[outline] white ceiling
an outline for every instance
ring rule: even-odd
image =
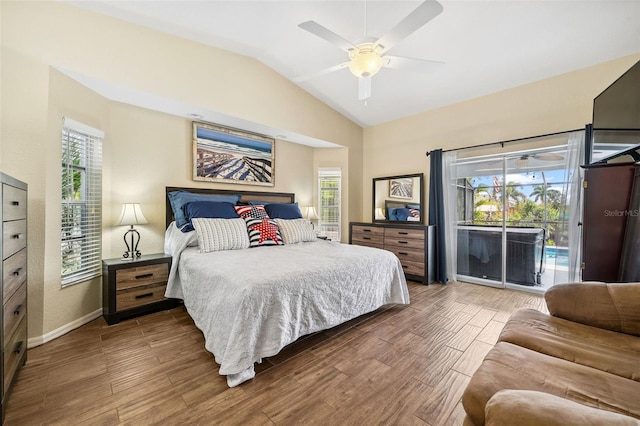
[[[297,84],[302,88],[362,126],[371,126],[535,81],[635,53],[640,52],[640,0],[543,0],[475,1],[441,0],[444,12],[391,49],[390,54],[446,62],[436,71],[426,74],[384,68],[372,79],[372,96],[366,103],[358,100],[358,81],[347,68]],[[145,1],[108,0],[104,1],[68,1],[70,4],[255,58],[289,79],[324,69],[348,60],[346,53],[297,26],[304,21],[313,20],[356,44],[364,38],[365,1],[258,0],[254,1],[191,1],[187,0]],[[367,36],[378,38],[421,4],[420,0],[404,1],[368,0],[367,5]]]

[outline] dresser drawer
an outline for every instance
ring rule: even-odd
[[[27,241],[27,221],[25,219],[8,222],[3,222],[3,258],[5,259],[13,254],[26,247]]]
[[[353,225],[352,228],[352,237],[359,236],[368,236],[382,239],[384,232],[384,228],[380,227],[376,227],[363,225]]]
[[[420,229],[391,228],[386,228],[384,231],[385,238],[389,237],[393,239],[415,239],[419,240],[424,241],[424,231]]]
[[[138,267],[120,269],[116,271],[116,290],[120,290],[134,288],[151,284],[163,283],[166,284],[168,277],[168,263],[163,263],[161,264],[157,264]]]
[[[417,276],[424,276],[425,270],[424,263],[414,262],[409,261],[401,259],[401,263],[404,273]]]
[[[420,250],[401,247],[402,248],[388,246],[385,248],[390,251],[396,255],[401,261],[408,261],[420,263],[424,264],[425,257],[424,254],[424,250],[420,249]]]
[[[3,326],[4,336],[8,336],[12,334],[16,327],[25,316],[26,308],[26,291],[27,287],[25,283],[15,292],[9,300],[5,299],[3,319]]]
[[[387,237],[385,235],[384,244],[385,248],[389,250],[393,250],[405,248],[420,250],[424,250],[424,240],[421,240],[405,238]]]
[[[26,317],[24,317],[18,326],[16,332],[11,336],[4,336],[9,339],[4,348],[4,381],[3,385],[5,394],[6,394],[22,358],[27,348],[27,340]]]
[[[2,193],[2,221],[11,221],[21,219],[26,219],[27,207],[27,191],[5,184],[3,184]]]
[[[116,310],[119,311],[141,306],[163,300],[166,289],[166,282],[121,290],[116,291]]]
[[[2,276],[3,288],[3,300],[7,300],[19,286],[21,284],[27,279],[27,250],[23,248],[22,250],[3,260]]]

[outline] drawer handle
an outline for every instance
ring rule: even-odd
[[[408,244],[408,242],[406,241],[398,241],[399,244]]]
[[[154,274],[152,273],[146,273],[148,274],[144,274],[135,276],[136,281],[137,280],[140,279],[144,279],[148,278],[153,277]]]
[[[371,229],[363,229],[363,232],[371,232]]]
[[[21,304],[16,306],[13,312],[14,316],[18,316],[20,313],[23,305]]]
[[[409,254],[405,252],[399,252],[398,254],[406,256],[407,255]]]
[[[15,234],[11,237],[14,239],[20,239],[24,236],[23,235],[22,233],[17,233],[19,234]]]
[[[363,240],[371,240],[371,238],[369,237],[363,237]]]
[[[11,205],[12,204],[14,206],[19,206],[20,204],[20,202],[18,201],[12,201]]]
[[[22,351],[23,343],[25,342],[21,341],[17,343],[14,348],[13,353],[18,354]]]
[[[24,269],[20,267],[21,268],[17,268],[12,274],[14,276],[19,276],[21,272]]]
[[[405,269],[409,266],[403,265],[402,264],[402,268]]]
[[[135,299],[140,299],[150,297],[154,296],[153,295],[152,291],[151,293],[146,293],[138,295],[135,296]]]
[[[408,232],[400,232],[399,230],[398,234],[401,235],[408,235]]]

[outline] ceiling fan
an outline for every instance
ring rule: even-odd
[[[377,40],[373,40],[366,35],[366,1],[365,5],[365,36],[366,40],[358,44],[352,43],[325,27],[311,20],[297,25],[301,28],[323,39],[344,51],[348,54],[349,60],[318,72],[293,78],[293,82],[300,82],[348,67],[353,74],[359,79],[359,101],[371,97],[371,78],[383,67],[402,69],[419,72],[432,71],[434,67],[443,62],[393,56],[385,54],[398,43],[436,17],[443,11],[442,5],[435,0],[426,0],[387,33]]]
[[[521,156],[515,160],[515,165],[518,167],[523,167],[527,166],[530,158],[536,159],[542,161],[559,161],[564,160],[563,156],[553,153],[541,153],[539,154],[525,154]]]

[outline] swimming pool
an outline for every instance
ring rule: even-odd
[[[558,266],[568,266],[568,248],[566,247],[546,246],[545,251],[546,261],[549,266],[554,264]]]

